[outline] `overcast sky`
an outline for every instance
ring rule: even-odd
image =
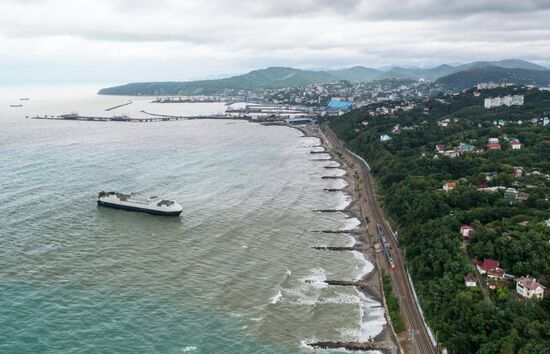
[[[293,0],[0,0],[0,81],[79,81],[112,82],[195,79],[215,75],[240,73],[269,66],[291,66],[309,69],[334,68],[356,65],[375,67],[394,65],[434,66],[438,64],[509,58],[521,58],[545,65],[550,65],[550,0]]]

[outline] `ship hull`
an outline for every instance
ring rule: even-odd
[[[141,212],[150,214],[154,215],[169,216],[179,216],[182,211],[162,211],[143,208],[133,206],[110,203],[99,200],[97,202],[98,206],[103,206],[118,209],[130,211]]]

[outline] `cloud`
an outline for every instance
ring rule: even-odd
[[[132,81],[137,71],[147,70],[147,77],[169,79],[177,70],[178,79],[199,77],[222,72],[244,72],[255,68],[273,65],[291,65],[305,68],[336,67],[351,65],[383,66],[388,64],[405,65],[436,65],[441,63],[519,57],[547,65],[550,57],[550,1],[525,0],[475,1],[404,0],[397,2],[377,0],[202,0],[71,0],[2,0],[0,6],[0,63],[14,72],[40,72],[34,69],[57,63],[54,72],[61,65],[81,76],[82,67],[93,68],[90,72],[103,73],[104,77]]]

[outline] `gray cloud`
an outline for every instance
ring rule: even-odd
[[[395,3],[379,0],[211,0],[206,3],[198,0],[95,0],[2,0],[0,4],[0,55],[3,65],[29,72],[31,67],[44,68],[45,63],[60,63],[77,71],[79,63],[111,76],[126,72],[130,81],[136,72],[149,68],[147,75],[166,79],[179,67],[178,74],[194,78],[222,72],[240,72],[271,65],[291,65],[305,68],[338,67],[357,64],[370,66],[399,65],[436,65],[441,63],[519,57],[547,64],[550,57],[550,1],[530,0],[520,1],[470,1],[403,0]]]

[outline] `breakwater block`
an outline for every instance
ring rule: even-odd
[[[356,281],[337,280],[325,280],[324,282],[329,285],[340,286],[360,286],[360,283]]]
[[[315,246],[311,247],[312,249],[321,250],[340,251],[347,251],[362,250],[363,245],[357,244],[357,245],[349,247],[335,246]]]
[[[325,179],[340,179],[344,177],[346,175],[341,175],[343,176],[323,176],[320,178]]]
[[[346,209],[318,209],[316,210],[312,210],[315,212],[331,213],[335,213],[340,212],[345,213],[349,211]]]
[[[342,166],[326,166],[323,168],[328,169],[342,169]]]
[[[325,233],[344,234],[359,234],[361,233],[355,230],[313,230],[312,233]]]
[[[324,191],[333,192],[345,191],[343,190],[345,189],[337,189],[329,188],[325,188]]]
[[[343,349],[356,351],[377,350],[382,350],[387,352],[392,353],[396,352],[396,348],[391,343],[385,342],[363,342],[365,343],[355,342],[320,341],[318,342],[308,343],[308,345],[314,348],[325,349]]]
[[[311,154],[324,154],[328,153],[324,150],[322,151],[310,151]]]

